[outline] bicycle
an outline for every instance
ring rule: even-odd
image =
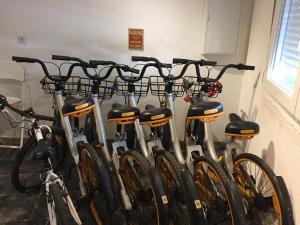
[[[147,141],[145,137],[142,125],[149,125],[153,130],[153,127],[159,128],[163,124],[169,123],[169,119],[172,115],[171,111],[167,109],[150,108],[148,104],[146,111],[141,112],[137,120],[136,119],[134,124],[129,124],[123,128],[123,133],[121,125],[117,127],[117,134],[122,140],[125,135],[128,148],[133,148],[137,145],[142,151],[144,156],[148,161],[152,167],[157,167],[157,158],[160,158],[159,162],[163,163],[164,158],[169,157],[173,162],[176,161],[172,155],[168,155],[163,149],[156,140]],[[116,78],[116,93],[125,97],[125,102],[128,107],[132,106],[136,107],[140,98],[147,96],[149,89],[149,79],[144,76],[147,68],[157,66],[152,63],[143,65],[142,71],[139,75],[133,76],[125,76],[121,74]],[[193,224],[201,223],[203,217],[199,209],[195,211],[190,210],[190,220],[186,210],[186,201],[192,202],[193,198],[189,195],[190,199],[187,199],[187,192],[192,188],[184,188],[183,184],[182,178],[177,182],[181,182],[181,186],[176,182],[176,191],[180,188],[185,197],[181,196],[181,198],[177,196],[170,193],[170,188],[168,187],[166,192],[167,196],[170,216],[172,224],[190,224],[194,220]],[[181,171],[177,166],[175,171],[171,171],[181,175]],[[180,203],[174,201],[174,197],[180,198]],[[168,67],[169,65],[164,64],[163,67]],[[167,187],[166,183],[165,181],[163,187]],[[190,182],[185,184],[190,187]],[[164,176],[161,172],[159,176]],[[173,176],[173,174],[168,174],[168,176]],[[135,143],[135,139],[137,139],[137,143]],[[123,106],[119,105],[120,109]],[[157,168],[155,169],[159,172]]]
[[[201,77],[199,67],[196,73],[197,77],[185,79],[185,87],[191,103],[187,117],[186,123],[185,142],[187,151],[191,152],[190,146],[207,155],[222,166],[228,178],[236,183],[243,199],[244,206],[246,217],[252,224],[269,224],[270,221],[273,224],[287,224],[287,220],[288,216],[283,206],[287,206],[280,187],[280,183],[271,168],[260,158],[250,153],[243,153],[241,141],[251,140],[254,136],[259,134],[259,126],[257,123],[244,120],[236,114],[232,113],[229,116],[230,123],[225,127],[225,135],[231,137],[231,142],[226,143],[226,146],[219,155],[215,148],[210,123],[217,120],[223,111],[223,107],[221,103],[214,101],[207,101],[212,98],[222,91],[222,86],[219,81],[227,69],[231,68],[239,70],[254,70],[256,67],[240,64],[231,64],[223,66],[216,78],[209,78],[209,72],[207,77]],[[189,60],[183,59],[174,59],[172,62],[186,64]],[[203,114],[197,115],[193,114],[195,108],[201,108]],[[203,118],[206,113],[206,119]]]
[[[126,148],[128,147],[121,137],[112,143],[112,155],[110,155],[107,145],[102,117],[101,116],[101,107],[97,100],[99,96],[110,98],[112,92],[106,85],[108,84],[106,80],[110,74],[109,70],[116,69],[119,76],[123,76],[122,71],[126,72],[139,73],[139,71],[124,65],[119,65],[111,61],[90,60],[89,64],[93,67],[102,66],[108,67],[108,71],[104,76],[100,76],[101,70],[97,73],[91,74],[88,70],[84,69],[84,73],[91,82],[88,88],[86,86],[79,91],[80,94],[91,96],[96,104],[94,113],[89,115],[89,118],[85,126],[84,130],[89,131],[89,138],[95,147],[98,145],[103,153],[102,157],[110,166],[112,172],[112,177],[116,177],[115,181],[118,185],[124,207],[127,212],[127,217],[133,224],[169,224],[168,209],[168,203],[158,171],[147,161],[139,151],[140,149],[134,150]],[[125,107],[114,104],[111,110],[108,114],[108,121],[116,123],[118,127],[125,125],[130,125],[134,123],[139,115],[139,110],[135,107]],[[82,59],[65,56],[53,56],[53,59],[58,59],[68,61],[75,61],[83,64]],[[102,93],[98,92],[102,89]],[[110,93],[107,95],[104,93]]]
[[[71,155],[78,177],[78,183],[81,195],[77,203],[77,207],[80,208],[84,205],[89,204],[95,222],[99,225],[106,222],[106,217],[105,210],[101,207],[101,202],[105,202],[108,209],[115,208],[117,204],[113,191],[112,184],[109,175],[109,169],[92,145],[88,144],[86,137],[80,130],[73,129],[71,125],[72,119],[76,120],[90,112],[95,108],[95,104],[91,98],[74,98],[66,99],[66,103],[64,105],[64,94],[69,91],[72,92],[72,88],[76,87],[75,92],[78,87],[78,82],[67,83],[72,74],[74,68],[83,66],[79,63],[70,64],[68,71],[66,76],[62,76],[60,67],[56,66],[59,68],[59,75],[50,75],[45,64],[47,63],[35,58],[21,57],[12,57],[13,61],[20,63],[37,63],[41,66],[46,77],[41,80],[45,92],[54,95],[55,105],[54,112],[55,124],[57,124],[63,128],[67,142],[67,146]],[[54,89],[50,89],[50,85],[54,87]],[[65,91],[65,87],[70,89]],[[88,64],[83,65],[88,67]]]
[[[176,129],[175,118],[171,117],[168,124],[165,124],[159,133],[163,147],[168,151],[164,151],[170,155],[174,154],[176,158],[175,162],[180,170],[184,172],[182,177],[186,179],[190,177],[189,189],[194,188],[188,193],[195,193],[197,200],[190,203],[190,204],[194,204],[194,208],[202,212],[202,223],[213,224],[221,223],[226,221],[230,221],[234,224],[242,224],[246,223],[243,212],[241,210],[242,202],[239,194],[232,184],[232,183],[227,180],[219,166],[208,158],[203,156],[199,156],[197,163],[202,170],[202,174],[194,174],[190,167],[187,164],[182,153]],[[163,108],[170,109],[174,116],[174,93],[178,97],[184,93],[178,81],[183,75],[190,65],[205,64],[211,64],[215,62],[201,61],[187,63],[182,69],[179,75],[175,76],[171,75],[169,71],[167,75],[164,74],[162,70],[162,63],[155,58],[141,57],[132,57],[132,61],[138,61],[151,62],[155,64],[158,70],[160,76],[150,76],[150,87],[151,93],[155,96],[159,96]],[[209,194],[210,196],[210,202],[207,202],[203,193]],[[169,160],[167,164],[172,165],[173,161]],[[170,169],[166,174],[173,174]],[[192,173],[195,177],[195,184],[193,181]],[[223,214],[216,214],[219,210]],[[166,168],[161,168],[162,172]],[[174,177],[172,182],[176,181]],[[183,187],[187,187],[187,185],[182,185]],[[199,190],[205,191],[202,193]]]
[[[64,224],[62,225],[80,225],[82,224],[62,178],[55,173],[53,167],[53,161],[58,160],[55,156],[58,152],[48,142],[46,138],[47,134],[51,134],[53,130],[55,133],[60,132],[46,125],[40,125],[39,120],[53,121],[52,117],[35,114],[32,108],[25,110],[18,110],[8,103],[5,96],[0,95],[0,111],[5,113],[10,122],[16,124],[16,121],[11,120],[11,113],[4,108],[7,108],[23,117],[23,118],[30,119],[30,127],[27,132],[31,135],[29,139],[18,153],[12,169],[11,176],[12,185],[19,192],[28,194],[39,193],[44,186],[46,196],[49,222],[50,225]],[[35,165],[41,160],[43,165],[41,170],[37,171],[36,177],[38,177],[38,182],[32,182],[29,177],[23,178],[20,173],[23,164],[27,161],[33,161]],[[30,180],[31,184],[27,185]],[[18,124],[24,124],[23,122]]]

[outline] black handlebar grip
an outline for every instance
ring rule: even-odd
[[[52,55],[52,59],[55,60],[69,61],[73,61],[73,58],[68,56],[54,55]]]
[[[176,64],[186,64],[187,62],[191,61],[191,60],[179,58],[173,58],[173,63]]]
[[[90,60],[89,63],[91,66],[104,65],[114,65],[115,63],[111,61],[99,60]]]
[[[206,66],[214,66],[218,63],[215,61],[209,61],[203,60],[203,64],[201,65]]]
[[[35,63],[37,61],[35,59],[27,57],[22,57],[12,56],[12,61],[21,62],[31,63]]]
[[[141,61],[146,62],[150,61],[149,57],[139,56],[132,56],[131,59],[133,61]]]
[[[121,67],[123,71],[127,72],[131,72],[134,73],[139,74],[139,70],[134,68],[132,68],[130,67],[126,65]]]
[[[254,70],[255,68],[255,66],[240,64],[239,63],[237,67],[239,71],[240,70]]]
[[[133,68],[129,68],[129,70],[127,71],[137,74],[139,74],[140,71],[137,69]]]

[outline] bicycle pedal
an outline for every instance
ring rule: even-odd
[[[91,203],[92,197],[89,195],[85,195],[87,196],[83,196],[78,199],[75,204],[76,210],[80,210],[82,207],[86,207],[87,206]]]

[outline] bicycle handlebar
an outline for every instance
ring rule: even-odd
[[[20,57],[14,56],[13,55],[12,60],[17,62],[18,63],[36,63],[40,64],[46,77],[55,82],[58,82],[67,81],[70,77],[71,76],[74,69],[74,68],[78,66],[83,67],[81,63],[75,63],[71,64],[69,68],[66,76],[56,75],[50,75],[44,61],[34,58],[24,57]]]
[[[162,70],[163,65],[171,65],[169,64],[163,64],[157,59],[152,57],[136,56],[132,56],[132,61],[137,61],[150,62],[154,62],[154,66],[157,68],[160,75],[160,76],[166,80],[175,80],[179,79],[183,76],[190,65],[195,65],[196,69],[198,64],[204,65],[205,63],[210,64],[216,64],[216,62],[211,62],[203,60],[196,61],[188,60],[183,61],[185,62],[183,67],[179,75],[175,76],[171,75],[172,74],[165,75]]]
[[[219,73],[216,78],[212,79],[211,77],[210,80],[212,82],[218,81],[223,75],[226,71],[227,69],[231,68],[241,70],[254,70],[255,68],[255,66],[247,65],[243,64],[239,63],[241,64],[231,64],[225,65]],[[203,81],[203,77],[202,79],[200,75],[200,77]],[[199,77],[197,73],[198,79]]]
[[[14,107],[8,103],[5,96],[1,95],[0,96],[0,110],[5,109],[3,108],[7,107],[14,112],[22,116],[29,118],[34,118],[39,120],[52,121],[55,119],[52,117],[41,115],[34,113],[34,111],[32,107],[29,108],[24,110],[20,110]]]
[[[196,73],[199,80],[200,81],[205,81],[214,82],[219,80],[223,75],[226,71],[227,69],[232,68],[240,70],[254,70],[256,66],[252,66],[243,64],[229,64],[224,66],[216,78],[202,78],[200,72],[199,66],[216,66],[216,62],[210,61],[201,60],[199,61],[195,61],[193,62],[198,62],[196,68]],[[189,62],[194,60],[175,58],[173,59],[173,63],[183,64],[187,64]]]
[[[179,58],[173,58],[173,63],[176,64],[185,64],[190,61],[194,61],[197,64],[201,66],[214,66],[218,63],[216,61],[212,61],[202,60],[204,59],[197,61],[191,60]]]
[[[64,56],[56,55],[52,55],[52,59],[57,60],[71,61],[75,61],[81,64],[81,66],[86,76],[93,80],[103,81],[104,80],[108,78],[113,70],[114,69],[116,69],[119,75],[121,74],[121,69],[126,72],[139,73],[139,70],[137,70],[128,66],[124,65],[120,65],[112,61],[96,60],[90,60],[89,63],[88,63],[84,61],[79,58],[75,57]],[[99,65],[111,65],[107,72],[106,73],[103,77],[99,77],[98,74],[93,74],[95,75],[90,74],[87,68],[95,68]]]
[[[100,65],[105,66],[112,65],[116,65],[116,63],[112,61],[98,60],[90,60],[89,63],[91,66],[96,66]]]

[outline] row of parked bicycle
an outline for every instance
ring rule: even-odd
[[[30,194],[45,190],[50,224],[83,224],[76,211],[85,206],[89,206],[96,225],[116,224],[115,216],[118,211],[123,214],[127,224],[138,225],[193,225],[230,224],[234,225],[253,224],[294,224],[290,199],[283,179],[275,174],[265,161],[253,154],[244,152],[242,142],[249,140],[259,133],[259,124],[245,120],[233,112],[229,117],[229,122],[225,129],[225,135],[230,137],[231,141],[216,149],[211,124],[223,114],[222,103],[210,100],[222,92],[223,86],[219,81],[227,70],[255,70],[254,66],[235,64],[222,65],[219,73],[214,79],[210,75],[211,69],[218,66],[216,62],[201,60],[173,59],[173,64],[166,64],[153,57],[132,56],[132,61],[139,63],[132,68],[112,61],[94,60],[87,62],[75,57],[53,55],[51,59],[64,61],[57,67],[58,74],[50,74],[46,65],[55,63],[24,57],[12,57],[17,63],[36,63],[41,66],[45,76],[41,81],[43,92],[53,95],[54,117],[38,115],[30,108],[26,110],[18,110],[7,102],[5,96],[0,97],[0,111],[6,107],[24,117],[30,119],[29,139],[17,156],[12,173],[12,183],[19,192]],[[73,161],[72,166],[76,168],[80,193],[79,199],[75,204],[71,199],[62,176],[58,175],[68,151]],[[189,103],[186,119],[183,146],[179,140],[176,125],[176,114],[174,110],[174,99],[186,94],[185,101]],[[113,94],[125,96],[124,104],[113,104],[107,116],[101,114],[101,104],[103,100],[109,100]],[[43,167],[36,176],[24,177],[21,172],[25,160],[35,160],[32,167],[42,162]],[[159,97],[160,106],[147,104],[144,110],[138,107],[140,98],[147,96],[148,92]],[[115,140],[111,143],[107,141],[103,119],[116,124]],[[77,66],[87,77],[71,75]],[[185,76],[186,71],[191,67],[195,69],[194,76]],[[52,121],[52,126],[42,125],[41,120]],[[174,67],[181,67],[179,74],[174,76]],[[68,67],[67,74],[61,74],[64,67]],[[154,70],[158,72],[158,76],[152,76]],[[202,68],[207,68],[208,73],[204,74]],[[149,76],[148,68],[153,68]],[[117,76],[109,76],[115,71]],[[151,127],[145,130],[143,126]],[[84,96],[79,98],[74,95]]]

